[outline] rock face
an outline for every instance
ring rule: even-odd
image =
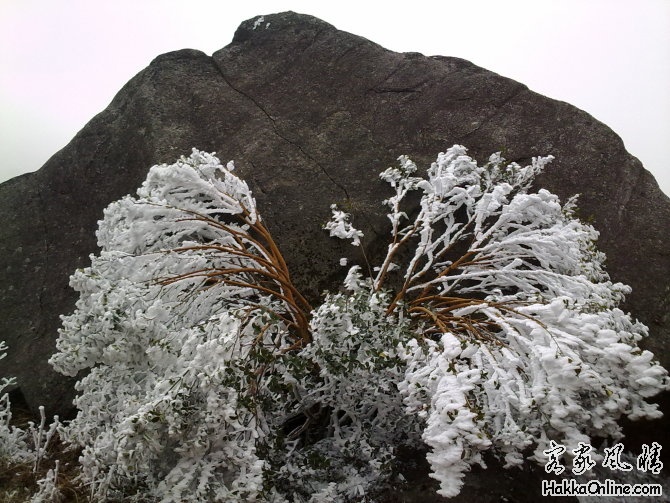
[[[502,149],[507,159],[522,163],[534,156],[552,154],[556,159],[537,183],[565,198],[580,192],[581,216],[590,217],[601,234],[599,247],[607,253],[610,276],[634,287],[625,307],[650,327],[651,337],[644,343],[670,368],[670,257],[667,234],[670,222],[670,202],[638,160],[625,151],[622,141],[607,127],[571,105],[538,95],[523,85],[457,58],[391,52],[365,39],[341,31],[315,18],[288,12],[242,23],[231,44],[210,57],[192,49],[161,55],[122,88],[113,101],[36,173],[23,175],[0,185],[0,212],[5,216],[0,232],[0,333],[11,349],[0,374],[16,376],[27,404],[33,409],[42,404],[52,413],[72,413],[73,382],[53,372],[46,362],[54,350],[60,314],[72,312],[76,298],[68,286],[68,277],[76,268],[88,265],[88,255],[96,250],[94,231],[103,209],[110,202],[136,190],[152,164],[173,161],[193,148],[217,152],[223,162],[233,158],[240,173],[251,184],[264,216],[286,256],[297,285],[313,299],[342,276],[339,257],[352,253],[347,245],[329,238],[321,228],[329,217],[329,203],[336,202],[355,211],[357,225],[371,237],[385,232],[386,220],[379,202],[388,192],[376,175],[405,153],[420,165],[428,165],[438,153],[455,143],[464,144],[477,160]],[[666,437],[667,421],[646,424],[638,440],[662,442]],[[380,245],[371,238],[368,251],[373,255]]]

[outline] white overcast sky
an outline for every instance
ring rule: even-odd
[[[666,150],[670,136],[670,0],[415,0],[375,2],[341,0],[333,2],[304,1],[150,0],[0,0],[0,181],[40,168],[50,156],[63,147],[94,115],[104,109],[121,86],[159,54],[183,48],[196,48],[210,54],[228,44],[241,21],[259,15],[289,10],[317,16],[343,30],[360,35],[393,50],[459,57],[525,84],[541,94],[573,104],[610,126],[624,141],[627,148],[654,174],[665,193],[670,195],[670,167]]]

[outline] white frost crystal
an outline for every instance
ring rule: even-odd
[[[63,374],[78,376],[77,417],[62,429],[63,438],[82,449],[80,481],[90,488],[94,500],[221,501],[349,501],[387,483],[397,484],[392,466],[398,446],[424,444],[430,448],[428,459],[443,496],[459,494],[464,472],[490,450],[509,466],[520,464],[527,449],[538,459],[552,440],[573,448],[595,436],[621,437],[619,418],[657,418],[661,413],[645,400],[667,388],[667,372],[638,344],[648,330],[617,307],[630,289],[609,279],[595,245],[597,231],[574,216],[575,199],[563,204],[547,190],[531,191],[531,183],[551,158],[537,158],[523,168],[495,154],[481,167],[458,145],[440,154],[422,178],[409,157],[380,174],[392,190],[385,202],[392,230],[386,254],[380,264],[351,265],[340,293],[328,293],[314,310],[292,285],[283,259],[263,223],[248,185],[212,155],[196,151],[172,165],[154,166],[136,196],[128,196],[108,206],[97,232],[102,251],[70,280],[80,295],[76,312],[64,318],[52,365]],[[364,250],[362,232],[353,226],[351,216],[334,206],[326,230]]]

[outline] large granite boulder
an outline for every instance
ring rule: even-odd
[[[553,154],[556,159],[536,183],[566,198],[580,192],[581,215],[591,218],[601,233],[600,248],[607,253],[610,276],[634,287],[625,307],[650,327],[651,336],[644,343],[670,368],[670,257],[667,233],[670,221],[670,200],[660,191],[654,179],[609,128],[574,106],[536,94],[521,84],[457,58],[391,52],[363,38],[343,32],[316,18],[288,12],[243,22],[231,43],[211,57],[191,49],[161,55],[125,85],[105,110],[91,120],[64,149],[53,156],[39,171],[21,176],[0,185],[0,212],[5,216],[0,231],[0,337],[11,347],[0,374],[15,376],[28,407],[46,406],[49,413],[72,414],[73,382],[53,372],[46,362],[54,350],[60,314],[72,312],[76,298],[68,286],[68,275],[89,263],[88,255],[96,250],[94,231],[106,204],[136,189],[152,164],[172,161],[194,148],[217,152],[222,161],[234,159],[241,175],[251,184],[265,218],[285,254],[296,283],[313,300],[342,277],[339,257],[352,253],[347,245],[329,238],[322,228],[329,216],[329,203],[335,202],[352,209],[368,237],[369,254],[378,253],[382,243],[373,238],[386,232],[386,220],[379,202],[389,192],[376,175],[404,153],[426,166],[439,152],[455,143],[464,144],[477,160],[501,149],[507,159],[522,163],[537,155]],[[666,440],[668,421],[662,420],[631,430],[641,441]],[[507,485],[487,485],[493,501]],[[533,496],[507,500],[534,501]]]

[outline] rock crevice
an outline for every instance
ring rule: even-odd
[[[337,187],[343,192],[346,200],[349,200],[349,195],[345,187],[329,174],[320,163],[301,146],[298,142],[291,140],[288,136],[281,132],[276,120],[264,107],[259,101],[249,94],[233,85],[222,69],[216,61],[213,62],[223,80],[231,89],[251,102],[271,123],[273,132],[280,138],[297,149],[302,155],[320,169],[327,178]]]

